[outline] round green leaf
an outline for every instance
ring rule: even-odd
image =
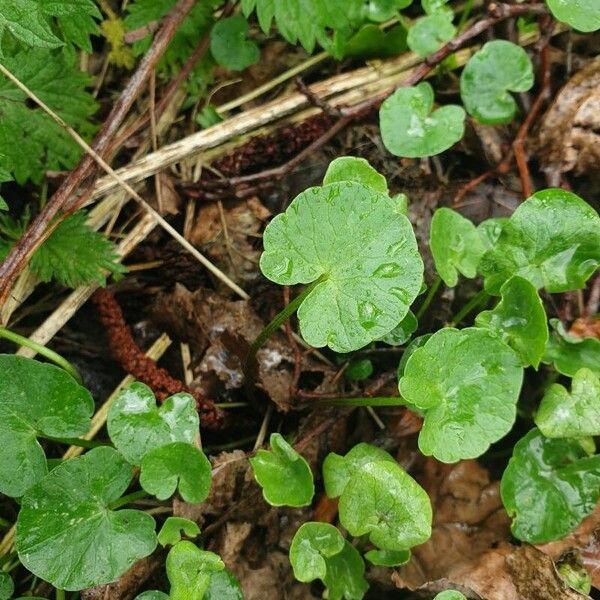
[[[396,462],[390,454],[381,448],[365,443],[359,443],[352,448],[344,457],[332,452],[325,459],[323,463],[323,476],[326,493],[328,497],[333,498],[341,496],[347,484],[355,473],[360,471],[364,465],[377,461],[385,461]]]
[[[327,570],[327,559],[341,552],[344,546],[344,540],[337,528],[327,523],[307,522],[298,529],[293,538],[290,548],[289,557],[294,573],[295,578],[299,581],[307,583],[317,579],[324,580]]]
[[[165,500],[173,495],[177,489],[184,500],[191,503],[199,503],[206,499],[210,491],[212,469],[209,461],[202,451],[190,444],[183,442],[175,442],[151,450],[144,455],[141,464],[140,483],[143,489],[155,496],[160,500]]]
[[[589,457],[577,440],[545,438],[538,429],[533,429],[515,445],[513,455],[501,479],[501,495],[506,510],[513,519],[512,534],[519,539],[534,544],[543,543],[562,538],[576,527],[588,515],[592,512],[600,496],[600,456]]]
[[[379,340],[391,346],[399,346],[403,345],[409,341],[412,335],[418,329],[418,322],[416,317],[410,309],[404,319],[391,331]]]
[[[203,600],[242,600],[244,599],[240,584],[236,577],[225,568],[224,570],[215,572],[211,575],[209,585],[204,595]]]
[[[380,125],[383,142],[387,149],[396,156],[416,158],[436,155],[451,147],[463,137],[465,113],[461,106],[447,105],[432,111],[434,98],[430,83],[424,82],[414,87],[401,87],[382,104],[380,111]]]
[[[297,507],[310,505],[314,494],[314,485],[313,476],[308,464],[302,456],[278,433],[272,433],[270,439],[271,451],[258,450],[255,457],[250,459],[256,480],[263,489],[263,496],[268,503],[274,506],[292,506]]]
[[[88,391],[77,383],[68,373],[56,366],[13,355],[0,355],[0,437],[2,441],[0,448],[0,492],[10,496],[20,496],[47,473],[47,465],[44,451],[36,439],[37,435],[56,437],[76,437],[89,431],[95,403]]]
[[[600,377],[600,340],[591,337],[585,338],[579,338],[568,334],[560,321],[551,318],[550,322],[556,330],[550,337],[547,344],[543,360],[546,363],[553,363],[558,372],[573,378],[580,368],[588,368]]]
[[[365,159],[348,156],[337,158],[330,163],[323,180],[323,185],[346,181],[353,181],[373,190],[384,194],[388,194],[388,189],[387,182],[384,176],[374,169]]]
[[[265,250],[260,260],[261,271],[271,280],[284,286],[319,281],[299,307],[298,314],[302,336],[312,347],[327,346],[337,352],[349,352],[360,348],[388,333],[404,318],[421,287],[423,268],[411,224],[400,211],[399,201],[354,182],[339,182],[323,187],[309,189],[299,195],[284,213],[275,217],[267,227],[264,234]]]
[[[462,330],[447,328],[438,331],[408,359],[403,376],[399,383],[400,394],[409,402],[424,412],[424,422],[418,441],[421,452],[427,456],[432,455],[442,462],[451,463],[462,459],[475,458],[484,453],[490,445],[508,433],[514,424],[516,413],[516,405],[522,382],[523,372],[516,354],[495,335],[485,329],[469,328]]]
[[[218,63],[227,69],[240,71],[260,60],[260,50],[255,42],[247,39],[248,29],[248,23],[242,14],[218,20],[211,29],[210,49],[213,56]]]
[[[477,227],[478,232],[486,250],[490,250],[496,243],[504,226],[509,219],[505,217],[498,217],[496,218],[492,218],[482,221]]]
[[[455,590],[446,590],[439,593],[435,596],[434,600],[467,600],[465,596],[462,593]]]
[[[544,288],[551,294],[583,288],[600,263],[600,217],[592,207],[576,195],[561,189],[548,189],[536,193],[519,206],[504,226],[495,246],[485,254],[480,263],[479,270],[485,278],[485,288],[490,293],[497,295],[503,283],[513,275],[518,275],[530,281],[537,289]]]
[[[182,530],[187,537],[194,538],[200,534],[200,529],[197,523],[188,519],[181,517],[168,517],[158,534],[158,543],[164,547],[168,545],[174,545],[180,541],[181,541],[181,534]]]
[[[532,365],[537,369],[543,356],[548,339],[548,332],[547,319],[543,304],[534,286],[525,279],[515,276],[508,280],[502,287],[500,291],[502,299],[493,310],[480,313],[475,320],[477,326],[487,328],[494,332],[517,353],[523,366]]]
[[[339,516],[341,524],[354,536],[368,535],[371,542],[381,549],[399,551],[424,543],[431,535],[432,510],[428,495],[398,464],[388,461],[377,461],[368,463],[355,473],[345,487],[339,502]]]
[[[370,359],[361,359],[351,363],[345,371],[345,375],[347,379],[358,381],[368,379],[372,375],[373,371],[373,365]]]
[[[558,20],[569,25],[582,32],[591,32],[600,29],[600,7],[597,0],[546,0],[548,6],[554,17]]]
[[[169,596],[163,592],[155,590],[150,590],[142,593],[136,596],[135,600],[169,600]]]
[[[413,26],[408,30],[407,43],[411,50],[421,57],[425,57],[435,52],[454,37],[456,33],[456,27],[452,24],[453,14],[444,12],[437,12],[437,13],[417,19]]]
[[[422,0],[421,3],[423,9],[427,15],[439,14],[440,13],[453,14],[451,7],[447,6],[449,0]]]
[[[572,388],[570,394],[564,386],[555,383],[549,387],[542,400],[535,419],[536,424],[544,436],[551,438],[581,438],[600,435],[600,378],[589,369],[583,368],[576,372],[572,380]]]
[[[166,560],[166,570],[171,587],[169,596],[171,600],[204,600],[212,575],[224,570],[225,566],[220,557],[213,552],[201,550],[189,541],[181,541],[171,548]]]
[[[444,207],[436,210],[432,218],[430,232],[430,246],[437,272],[446,285],[450,287],[456,286],[459,272],[468,278],[474,278],[477,274],[477,267],[485,251],[484,244],[476,227],[472,222],[453,210]]]
[[[144,384],[136,382],[122,391],[110,407],[107,424],[109,434],[116,447],[131,464],[139,465],[143,457],[148,451],[173,442],[184,442],[192,444],[199,431],[199,421],[195,401],[190,394],[179,393],[167,398],[162,405],[158,407],[152,390]]]
[[[399,10],[407,7],[411,4],[412,0],[368,0],[365,8],[366,12],[365,16],[369,20],[376,22],[384,22],[392,18],[397,15]]]
[[[378,566],[393,567],[405,564],[410,560],[411,556],[410,550],[393,551],[387,550],[370,550],[365,554],[365,558],[371,563]]]
[[[471,57],[463,70],[460,81],[461,96],[467,111],[481,123],[493,125],[509,123],[514,117],[517,110],[517,105],[510,92],[526,92],[533,86],[534,78],[532,63],[525,50],[517,44],[504,40],[495,40],[487,43]]]
[[[11,577],[7,572],[0,570],[0,600],[9,600],[12,596],[14,592],[14,585],[13,581]]]
[[[16,525],[16,547],[20,560],[28,570],[60,589],[75,591],[114,581],[135,562],[153,552],[157,544],[154,519],[143,512],[129,509],[114,511],[109,508],[111,504],[119,499],[131,482],[133,469],[116,450],[109,447],[98,447],[80,457],[62,463],[27,491],[23,497]]]
[[[364,577],[365,566],[362,558],[356,548],[345,539],[342,551],[326,559],[327,567],[326,575],[323,581],[327,589],[327,596],[328,600],[361,600],[370,586]]]

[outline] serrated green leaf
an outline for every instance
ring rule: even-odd
[[[242,14],[219,20],[211,31],[210,46],[211,52],[217,63],[229,70],[240,71],[257,62],[260,57],[260,52],[257,44],[253,41],[247,39],[248,29],[248,23]]]
[[[14,584],[10,574],[5,571],[0,570],[0,600],[9,600],[12,596],[14,592]]]
[[[345,374],[346,378],[355,381],[359,381],[367,379],[372,375],[373,371],[373,365],[371,359],[359,359],[361,360],[354,361],[349,364],[344,374]]]
[[[416,20],[412,27],[408,30],[407,43],[410,49],[421,57],[425,57],[435,52],[454,37],[456,33],[456,27],[452,24],[453,14],[444,12],[437,12],[437,13],[422,17]]]
[[[399,24],[384,32],[379,26],[372,24],[367,24],[362,27],[351,37],[347,41],[343,49],[343,58],[350,57],[367,59],[370,58],[385,58],[395,56],[407,50],[408,46],[406,42],[407,36],[407,30],[400,24]]]
[[[421,452],[428,456],[432,455],[442,462],[452,463],[462,459],[475,458],[484,453],[492,443],[500,439],[510,431],[516,418],[516,405],[522,383],[523,371],[515,352],[493,334],[485,329],[471,328],[460,330],[448,328],[438,331],[409,357],[399,384],[400,393],[409,402],[425,413],[424,422],[418,441]]]
[[[434,95],[430,84],[425,81],[416,86],[399,88],[395,93],[383,102],[380,111],[380,125],[383,142],[387,149],[396,156],[415,158],[436,155],[448,149],[463,137],[465,113],[461,106],[447,105],[433,110]]]
[[[546,0],[547,5],[555,18],[560,21],[569,25],[582,32],[591,32],[600,29],[600,7],[596,0]]]
[[[393,551],[387,550],[370,550],[365,555],[365,557],[371,564],[379,566],[391,567],[400,566],[407,563],[411,559],[411,554],[410,550]]]
[[[110,407],[107,422],[109,435],[115,446],[131,464],[139,465],[147,452],[173,442],[193,443],[199,431],[199,420],[195,401],[191,395],[184,393],[178,393],[168,398],[158,407],[152,390],[144,384],[137,382],[122,390]]]
[[[342,551],[330,557],[326,560],[327,564],[327,569],[325,577],[323,581],[327,589],[327,594],[328,600],[361,600],[368,589],[369,585],[364,576],[365,567],[364,562],[357,549],[345,539]]]
[[[336,352],[348,352],[358,349],[388,333],[404,318],[421,288],[423,265],[410,222],[399,210],[399,201],[353,182],[341,182],[322,187],[311,188],[300,194],[283,214],[276,216],[266,228],[263,239],[265,247],[260,263],[263,274],[274,282],[285,285],[318,281],[298,309],[301,333],[305,340],[314,347],[328,346]]]
[[[173,495],[177,489],[184,501],[192,503],[199,503],[204,501],[210,492],[211,482],[211,464],[203,452],[191,444],[183,442],[174,442],[150,450],[144,454],[141,463],[140,483],[143,489],[160,500],[165,500]]]
[[[600,496],[600,456],[589,457],[577,440],[545,438],[538,429],[533,429],[515,445],[513,455],[501,479],[501,495],[505,508],[513,520],[511,529],[514,536],[523,541],[534,544],[543,543],[562,538],[576,527],[588,515],[592,512]]]
[[[344,457],[332,452],[325,459],[322,467],[325,490],[328,497],[333,498],[341,496],[347,484],[355,473],[360,471],[364,465],[377,461],[386,461],[395,462],[392,456],[384,450],[375,446],[365,443],[359,443],[352,448]]]
[[[551,438],[578,438],[600,435],[600,378],[589,369],[584,368],[577,371],[572,379],[571,392],[559,384],[553,384],[546,390],[534,421],[544,436]]]
[[[55,437],[76,437],[88,431],[94,409],[94,402],[88,391],[77,383],[67,372],[53,365],[14,355],[0,355],[0,437],[2,441],[0,448],[0,492],[12,496],[20,496],[47,473],[46,455],[36,438],[40,435]]]
[[[439,593],[435,596],[434,600],[467,600],[465,596],[462,593],[455,590],[446,590]]]
[[[556,331],[549,337],[542,362],[553,364],[558,373],[574,378],[576,372],[582,368],[588,368],[600,377],[600,340],[592,337],[580,338],[570,335],[565,330],[561,322],[556,319],[551,319],[550,323]]]
[[[519,355],[523,366],[531,365],[537,369],[544,354],[549,335],[546,315],[543,304],[534,286],[525,279],[515,276],[508,280],[502,287],[500,291],[502,299],[493,310],[481,312],[475,320],[477,326],[487,328],[493,331]]]
[[[400,346],[408,342],[418,327],[418,322],[413,312],[410,309],[404,319],[391,331],[379,340],[391,346]]]
[[[482,123],[493,125],[510,123],[517,112],[517,105],[510,92],[516,93],[528,91],[534,84],[533,66],[527,52],[517,44],[504,40],[495,40],[487,43],[470,58],[463,70],[460,81],[461,97],[468,112]]]
[[[0,75],[0,146],[17,183],[22,184],[30,179],[37,183],[41,181],[46,170],[59,170],[72,168],[81,156],[81,150],[64,129],[37,107],[29,108],[25,93],[18,89],[4,76]],[[4,66],[72,127],[85,136],[93,130],[88,121],[97,108],[95,100],[85,89],[91,79],[88,75],[78,70],[75,52],[52,51],[36,48],[20,49],[15,52],[5,54],[2,59]]]
[[[174,545],[180,541],[182,536],[181,533],[183,531],[187,537],[194,538],[200,534],[200,529],[197,523],[186,518],[180,517],[168,517],[158,534],[158,542],[161,546]]]
[[[458,282],[458,273],[472,279],[477,275],[477,267],[485,251],[485,247],[480,235],[473,223],[458,213],[443,206],[435,211],[431,222],[429,243],[437,271],[441,278],[447,286],[454,287]]]
[[[171,600],[204,600],[206,591],[209,587],[212,575],[225,569],[225,565],[217,554],[199,549],[192,543],[188,541],[181,541],[170,550],[166,560],[166,570],[171,587],[169,596]]]
[[[114,274],[122,274],[127,270],[116,261],[118,257],[114,244],[100,233],[93,230],[86,224],[87,216],[85,212],[80,211],[71,215],[61,222],[50,236],[35,253],[30,262],[30,267],[33,273],[43,282],[47,282],[53,279],[65,286],[73,288],[95,282],[103,285],[107,279],[104,270]]]
[[[600,218],[595,210],[577,195],[561,189],[547,189],[536,193],[519,206],[504,226],[494,247],[485,254],[480,263],[479,270],[485,278],[485,289],[492,294],[498,294],[503,283],[513,275],[521,276],[531,282],[537,289],[544,288],[551,294],[583,288],[587,280],[600,265]]]
[[[273,433],[270,437],[271,451],[258,450],[255,456],[250,461],[256,480],[262,488],[265,501],[274,506],[292,506],[297,507],[310,505],[314,494],[314,487],[313,476],[307,461],[287,443],[281,434]]]
[[[354,536],[368,535],[370,541],[380,549],[398,551],[405,550],[425,542],[431,535],[432,511],[428,494],[397,463],[389,461],[375,461],[366,464],[350,478],[340,498],[339,505],[339,516],[341,524]]]
[[[244,600],[243,593],[239,582],[235,576],[226,569],[211,574],[209,585],[204,595],[203,600]]]
[[[504,226],[509,220],[507,217],[495,217],[497,218],[492,218],[482,221],[477,227],[478,232],[486,250],[490,250],[496,243]]]
[[[27,491],[23,497],[17,521],[15,542],[20,561],[29,571],[60,589],[76,591],[114,581],[136,561],[152,553],[157,544],[154,519],[143,512],[129,509],[114,511],[110,509],[111,503],[117,501],[129,486],[133,476],[133,469],[115,449],[107,447],[98,447],[81,456],[62,463]]]
[[[334,159],[329,165],[324,177],[323,182],[324,186],[339,182],[352,181],[360,184],[377,192],[388,194],[388,188],[386,178],[370,165],[366,159],[354,157],[346,156]]]

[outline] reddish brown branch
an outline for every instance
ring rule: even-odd
[[[194,392],[180,380],[174,378],[164,369],[157,366],[156,362],[145,355],[135,342],[130,329],[127,325],[120,307],[113,295],[107,289],[99,289],[92,297],[102,323],[106,329],[109,347],[112,355],[122,366],[127,373],[150,387],[161,402],[171,395],[181,392],[190,393],[196,400],[200,414],[202,426],[208,429],[219,429],[223,423],[223,413],[215,407],[213,401],[204,398],[199,394]]]

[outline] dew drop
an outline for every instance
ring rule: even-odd
[[[284,257],[279,263],[272,268],[272,272],[274,276],[279,277],[284,276],[288,276],[291,274],[293,267],[293,263],[291,259]]]
[[[390,256],[395,257],[401,254],[402,251],[404,247],[405,243],[403,240],[393,243],[387,248],[386,253]]]
[[[367,301],[364,301],[358,304],[358,316],[360,325],[365,329],[369,330],[376,326],[377,317],[384,312],[371,302]]]

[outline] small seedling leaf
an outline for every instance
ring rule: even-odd
[[[412,226],[406,217],[400,213],[398,201],[355,182],[338,182],[323,187],[311,188],[300,194],[285,212],[275,217],[267,227],[264,234],[265,249],[260,262],[262,272],[272,281],[284,285],[319,281],[297,309],[301,332],[305,340],[314,347],[328,346],[336,352],[348,352],[358,349],[388,333],[404,318],[421,288],[423,268]]]
[[[342,551],[326,559],[327,567],[326,575],[323,581],[327,589],[327,596],[328,600],[361,600],[370,586],[364,577],[365,566],[362,558],[356,548],[347,541],[344,541]]]
[[[485,251],[485,246],[477,229],[472,222],[453,210],[444,207],[436,210],[431,221],[430,236],[430,246],[438,274],[447,286],[454,287],[458,282],[458,273],[472,279],[477,275],[477,267]]]
[[[381,23],[386,21],[396,16],[400,10],[407,7],[411,4],[412,0],[368,0],[365,9],[366,13],[365,15],[368,20]]]
[[[398,464],[390,461],[375,461],[363,465],[361,469],[355,472],[344,489],[339,502],[339,516],[341,524],[354,536],[368,535],[371,542],[381,549],[399,551],[425,542],[431,535],[432,510],[428,495]]]
[[[274,506],[292,506],[297,507],[310,505],[314,494],[314,485],[313,476],[308,464],[302,456],[278,433],[273,433],[270,437],[271,451],[258,450],[255,457],[250,459],[256,480],[263,489],[263,496],[268,503]]]
[[[549,320],[555,330],[549,338],[543,359],[544,363],[551,363],[559,373],[573,378],[581,368],[587,368],[600,377],[600,340],[592,337],[580,338],[571,335],[566,332],[561,322],[555,319]]]
[[[184,442],[192,444],[199,431],[199,420],[195,402],[191,394],[179,393],[167,398],[159,408],[152,390],[144,384],[136,382],[121,392],[110,407],[107,423],[109,435],[116,447],[131,464],[139,465],[148,451],[173,442]]]
[[[174,545],[180,541],[182,536],[182,531],[187,537],[194,538],[200,534],[200,528],[194,521],[181,517],[168,517],[158,534],[158,543],[164,547],[168,545]]]
[[[57,437],[76,437],[88,431],[94,409],[92,395],[61,368],[34,360],[13,355],[0,355],[0,436],[2,440],[0,447],[0,492],[12,496],[20,496],[47,473],[47,465],[44,451],[36,439],[38,435]]]
[[[485,278],[485,288],[489,293],[498,294],[503,283],[513,275],[518,275],[530,281],[537,289],[544,288],[551,294],[583,288],[587,280],[600,265],[600,217],[592,207],[576,195],[561,189],[547,189],[536,193],[519,206],[504,226],[495,246],[485,254],[480,263],[479,270]]]
[[[461,330],[448,328],[437,331],[422,347],[416,349],[407,361],[403,376],[399,383],[400,393],[408,402],[424,412],[424,424],[419,436],[419,447],[422,453],[428,456],[432,455],[442,462],[451,463],[459,460],[478,457],[488,449],[489,445],[506,435],[513,426],[516,415],[516,405],[522,383],[523,371],[515,352],[490,331],[484,329],[472,328]]]
[[[243,593],[239,582],[235,576],[225,569],[212,573],[210,580],[209,585],[205,593],[203,600],[244,600]]]
[[[359,381],[367,379],[373,374],[373,365],[371,359],[362,359],[355,361],[351,362],[345,372],[346,378],[350,380]]]
[[[192,503],[199,503],[205,500],[210,491],[211,481],[211,464],[203,452],[191,444],[183,442],[173,442],[148,451],[143,457],[141,464],[140,483],[143,489],[160,500],[165,500],[171,497],[177,489],[184,501]]]
[[[129,509],[115,511],[110,509],[111,503],[117,501],[128,487],[133,477],[133,469],[115,449],[108,447],[98,447],[82,456],[62,463],[27,491],[23,497],[16,525],[16,548],[22,564],[34,574],[61,589],[76,591],[114,581],[135,562],[153,552],[157,543],[154,518],[143,512]]]
[[[382,449],[366,443],[359,443],[352,448],[344,457],[332,452],[325,459],[323,463],[323,476],[326,494],[330,498],[335,498],[341,496],[347,484],[355,473],[361,470],[364,465],[377,461],[389,461],[395,463],[395,461],[389,453]]]
[[[589,369],[583,368],[576,372],[573,378],[570,393],[563,385],[554,384],[549,387],[542,400],[535,419],[536,424],[544,436],[551,438],[578,438],[600,435],[600,378]]]
[[[180,541],[170,551],[166,560],[166,570],[171,587],[169,596],[171,600],[204,600],[206,592],[209,588],[212,575],[225,569],[225,565],[219,556],[213,552],[201,550],[189,541]]]
[[[218,20],[211,30],[210,50],[217,63],[229,70],[240,71],[257,62],[260,57],[260,50],[255,42],[247,39],[248,29],[248,23],[242,14]]]
[[[438,12],[434,14],[419,18],[408,31],[407,40],[407,44],[411,50],[421,57],[425,57],[435,52],[443,45],[452,39],[456,33],[456,27],[452,24],[453,14],[444,12]]]
[[[520,358],[523,366],[532,365],[537,369],[544,354],[549,335],[546,315],[543,304],[535,287],[526,279],[516,276],[508,280],[502,287],[500,291],[502,299],[493,310],[481,312],[475,320],[477,326],[487,328],[499,335],[504,342],[514,349]]]
[[[391,346],[401,346],[408,342],[418,327],[418,322],[413,312],[410,309],[404,319],[391,331],[379,340]]]
[[[517,105],[511,93],[527,92],[533,85],[534,79],[532,63],[526,51],[518,45],[505,40],[495,40],[487,43],[471,57],[463,70],[460,81],[461,96],[467,111],[482,123],[492,125],[505,124],[511,122],[517,112]]]
[[[446,590],[439,593],[435,596],[434,600],[467,600],[465,596],[462,593],[455,590]]]
[[[416,158],[436,155],[448,149],[463,137],[465,113],[461,106],[447,105],[432,111],[434,98],[433,91],[429,83],[423,82],[414,87],[404,87],[399,89],[382,104],[380,111],[380,125],[383,142],[387,149],[396,156]]]
[[[536,427],[516,444],[511,458],[501,480],[501,495],[506,510],[513,519],[512,532],[515,537],[532,544],[543,543],[562,538],[574,529],[588,515],[592,512],[600,496],[600,456],[589,456],[577,439],[546,439]]]
[[[387,550],[370,550],[365,555],[365,557],[371,564],[379,566],[390,567],[400,566],[407,563],[411,559],[411,554],[410,550],[393,551]]]
[[[546,0],[548,6],[553,15],[557,20],[567,24],[582,32],[592,32],[600,29],[600,8],[595,0]]]
[[[299,581],[307,583],[317,579],[324,579],[327,572],[327,559],[341,552],[344,546],[344,540],[337,528],[327,523],[307,522],[300,527],[295,534],[290,547],[289,556],[295,578]]]
[[[348,181],[353,181],[373,190],[384,194],[388,194],[388,186],[385,177],[373,168],[366,159],[347,156],[334,159],[329,165],[324,177],[323,182],[324,186],[339,182]]]
[[[453,14],[451,6],[447,6],[449,0],[422,0],[421,2],[423,10],[427,15],[431,15],[443,13],[448,14]]]
[[[10,574],[0,569],[0,600],[9,600],[12,596],[14,592],[14,584]]]

